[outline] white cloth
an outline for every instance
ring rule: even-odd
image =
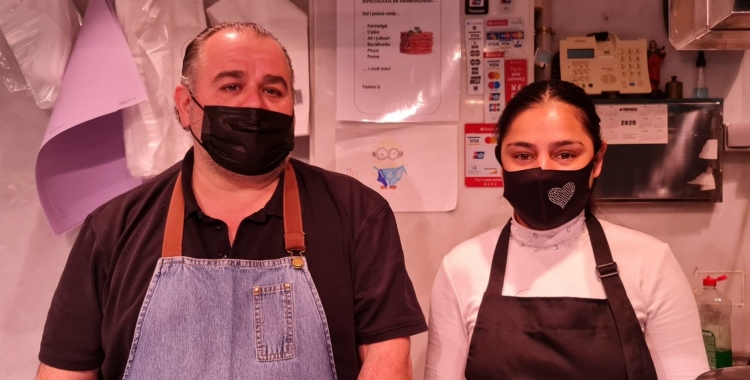
[[[668,245],[648,235],[600,220],[626,291],[644,334],[660,380],[679,380],[692,379],[709,370],[695,300],[688,282]],[[429,337],[426,364],[425,379],[463,379],[469,347],[479,308],[489,280],[490,266],[502,226],[459,244],[445,257],[433,284],[429,320]],[[534,231],[514,223],[511,231],[503,295],[522,297],[571,297],[605,299],[605,292],[595,271],[595,260],[584,220],[581,216],[551,231]]]

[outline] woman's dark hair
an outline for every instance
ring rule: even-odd
[[[499,162],[502,141],[514,120],[522,113],[527,110],[544,105],[551,102],[558,102],[570,106],[592,140],[594,147],[594,154],[595,160],[603,144],[601,136],[600,120],[594,104],[582,88],[569,82],[557,80],[547,80],[533,83],[521,89],[508,103],[503,111],[496,127],[495,133],[497,144],[496,155]],[[596,204],[593,194],[586,207],[586,213],[592,215]]]

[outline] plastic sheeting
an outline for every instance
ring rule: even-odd
[[[52,295],[58,282],[76,232],[55,236],[49,228],[39,203],[35,187],[34,166],[37,155],[37,148],[44,134],[44,128],[49,118],[49,111],[38,108],[33,98],[25,92],[12,93],[0,83],[0,127],[0,229],[0,257],[4,258],[0,269],[0,371],[0,379],[34,379],[39,362],[37,358],[42,331]],[[23,76],[13,54],[3,37],[0,33],[0,52],[15,75],[23,80]]]
[[[171,166],[182,158],[185,152],[191,145],[190,135],[182,130],[175,116],[173,96],[175,87],[179,84],[184,50],[190,40],[206,28],[205,14],[202,0],[115,0],[115,10],[146,88],[149,101],[123,110],[125,146],[128,169],[133,176],[140,178],[152,177]]]
[[[70,0],[2,0],[0,4],[0,28],[20,66],[23,77],[19,76],[17,71],[12,69],[9,57],[0,55],[0,78],[11,92],[30,90],[39,108],[48,109],[53,107],[60,90],[62,79],[70,52],[80,25],[80,17]]]

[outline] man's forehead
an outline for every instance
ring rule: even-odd
[[[282,49],[276,41],[269,37],[258,36],[254,31],[222,30],[207,38],[203,46],[204,53],[208,52],[215,53],[229,53],[247,50],[254,53],[265,53],[283,60],[284,56]]]
[[[271,38],[259,36],[253,31],[222,30],[211,36],[206,40],[201,52],[203,66],[210,66],[211,75],[224,71],[244,71],[238,63],[244,59],[269,59],[278,61],[278,67],[272,66],[272,72],[266,73],[276,75],[291,76],[288,70],[285,56],[279,44]]]

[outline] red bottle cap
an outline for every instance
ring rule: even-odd
[[[727,275],[722,275],[717,278],[713,278],[709,276],[703,279],[703,286],[713,286],[715,287],[718,281],[722,281],[727,279]]]

